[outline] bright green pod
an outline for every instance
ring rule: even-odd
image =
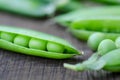
[[[120,35],[119,32],[120,34],[120,26],[119,28],[120,24],[119,25],[120,21],[120,16],[101,16],[97,17],[85,18],[78,21],[76,21],[72,23],[69,31],[75,36],[80,39],[84,40],[88,40],[89,36],[95,32],[101,32],[108,38],[114,40]]]
[[[86,65],[86,64],[91,64],[94,63],[99,57],[102,56],[113,50],[118,48],[117,47],[114,41],[111,40],[110,39],[105,39],[99,42],[99,40],[101,39],[101,34],[98,33],[95,34],[98,35],[100,39],[97,39],[97,41],[93,40],[93,42],[95,42],[95,44],[93,43],[95,45],[97,44],[98,46],[95,47],[99,47],[97,48],[97,52],[92,54],[90,58],[89,58],[86,61],[83,61],[83,63],[81,63]],[[98,38],[98,37],[95,37],[95,39]],[[99,45],[98,44],[99,44]]]
[[[55,20],[56,22],[66,27],[70,27],[71,23],[77,20],[80,20],[86,18],[88,19],[92,17],[104,16],[102,15],[106,16],[111,15],[111,16],[116,15],[120,15],[120,10],[119,12],[120,6],[104,6],[102,7],[97,7],[83,8],[82,10],[82,8],[78,10],[73,11],[69,13],[62,15],[56,17]]]
[[[0,0],[0,9],[3,10],[8,11],[19,14],[32,17],[41,17],[46,15],[50,15],[54,13],[55,9],[55,6],[51,5],[47,0],[46,2],[41,0],[15,0],[11,1],[7,0]]]
[[[39,32],[26,29],[24,29],[6,26],[0,26],[0,35],[1,33],[1,32],[10,33],[10,35],[16,35],[13,40],[12,42],[11,40],[11,42],[5,39],[6,38],[1,38],[0,41],[0,48],[1,48],[12,51],[25,54],[30,55],[43,57],[47,58],[58,59],[63,59],[72,57],[76,55],[81,54],[81,52],[80,52],[70,44],[66,41],[60,38],[54,36]],[[50,42],[53,47],[49,48],[47,46],[48,42],[49,44]],[[55,49],[57,50],[54,50]]]
[[[71,69],[77,71],[93,70],[101,70],[101,69],[112,72],[120,72],[120,49],[117,49],[113,50],[104,55],[97,60],[96,61],[96,62],[88,64],[89,63],[85,64],[80,63],[75,65],[67,64],[65,62],[64,67],[65,67],[69,69]]]
[[[67,9],[69,9],[64,6],[66,6],[66,5],[72,1],[70,0],[64,0],[60,1],[56,0],[12,0],[14,1],[6,0],[0,0],[0,10],[8,11],[13,13],[17,13],[18,14],[27,16],[31,17],[35,17],[37,18],[47,16],[51,16],[57,11],[55,10],[60,10],[60,9],[65,7]]]
[[[116,37],[115,43],[118,48],[120,48],[120,37],[118,37],[117,39]]]
[[[96,50],[97,50],[99,43],[106,38],[104,34],[102,33],[95,33],[91,35],[88,39],[87,43],[90,48],[95,51]]]

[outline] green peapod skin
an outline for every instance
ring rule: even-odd
[[[8,11],[13,13],[17,13],[18,14],[27,16],[31,17],[35,17],[37,18],[47,16],[54,16],[52,15],[56,12],[55,11],[65,7],[67,4],[71,2],[71,0],[64,0],[60,1],[56,0],[12,0],[14,1],[6,0],[0,0],[0,10]],[[66,9],[68,9],[67,7]]]
[[[73,57],[75,55],[81,54],[81,53],[66,41],[60,38],[53,36],[43,33],[39,32],[26,29],[16,28],[14,27],[0,26],[0,48],[1,48],[12,51],[25,54],[30,55],[43,57],[47,58],[58,59],[63,59]]]
[[[70,28],[69,30],[73,35],[82,40],[88,40],[89,36],[94,33],[97,32],[102,32],[105,36],[106,34],[106,37],[111,39],[114,40],[120,35],[119,32],[120,34],[120,26],[119,28],[120,24],[119,25],[120,21],[120,17],[118,16],[99,16],[97,17],[85,18],[78,21],[76,21],[72,23]]]
[[[107,71],[114,72],[120,72],[120,49],[117,49],[113,50],[109,52],[102,56],[93,63],[88,64],[89,62],[89,60],[87,64],[84,64],[80,63],[75,65],[67,64],[65,62],[64,67],[65,67],[69,69],[71,69],[77,71],[93,70],[102,70],[102,69]]]
[[[82,8],[78,10],[76,10],[66,14],[58,16],[55,18],[55,22],[59,23],[61,25],[66,27],[70,27],[71,23],[77,20],[81,20],[85,18],[89,19],[89,18],[93,17],[104,16],[102,15],[106,16],[110,15],[111,16],[117,15],[115,16],[120,15],[120,10],[119,12],[120,6],[102,6],[104,7],[99,7],[93,8],[95,7],[87,8],[83,8],[82,10]]]
[[[98,46],[97,51],[98,52],[96,52],[91,55],[91,57],[81,63],[84,65],[92,64],[96,62],[96,61],[99,57],[104,55],[113,50],[117,49],[117,47],[115,43],[116,42],[111,41],[113,40],[107,39],[105,39],[101,41]],[[96,42],[95,41],[95,43],[96,43]]]
[[[94,1],[101,2],[109,4],[118,4],[119,6],[120,2],[119,0],[92,0]]]

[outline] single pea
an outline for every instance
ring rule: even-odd
[[[16,34],[5,32],[1,32],[1,39],[7,40],[8,41],[13,42],[14,38],[15,38]]]
[[[46,50],[47,45],[47,41],[42,40],[33,38],[29,41],[29,47],[35,49]]]
[[[15,44],[20,45],[26,47],[28,47],[29,39],[30,38],[25,36],[19,35],[15,37],[14,42]]]
[[[64,52],[64,46],[61,45],[56,43],[50,42],[48,42],[47,46],[47,50],[51,52],[55,52],[62,53]]]
[[[120,37],[118,37],[115,41],[115,43],[118,49],[119,47],[120,49]]]
[[[105,39],[105,38],[104,34],[100,33],[93,33],[88,39],[87,43],[89,47],[93,50],[97,50],[98,46],[101,41]]]
[[[109,52],[110,51],[115,50],[113,49],[117,49],[117,45],[116,47],[115,42],[113,42],[113,41],[109,39],[104,39],[106,40],[101,41],[98,47],[98,54],[103,55]]]

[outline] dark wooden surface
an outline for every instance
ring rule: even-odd
[[[64,60],[55,60],[38,57],[30,56],[17,53],[1,49],[0,52],[0,80],[120,80],[120,74],[118,73],[110,73],[103,71],[93,71],[77,72],[73,71],[63,68],[63,63],[72,63],[74,64],[82,61],[88,58],[92,53],[92,51],[87,47],[86,43],[78,40],[74,37],[64,28],[55,24],[51,19],[47,19],[41,20],[28,18],[10,14],[2,12],[0,14],[0,25],[3,25],[16,26],[31,29],[36,30],[50,34],[57,36],[58,36],[67,40],[76,47],[80,50],[82,50],[86,53],[82,56],[77,56],[73,58]]]

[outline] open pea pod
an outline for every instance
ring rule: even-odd
[[[98,59],[95,61],[91,63],[91,61],[89,62],[88,60],[87,64],[83,63],[81,63],[74,65],[68,64],[64,64],[64,68],[65,67],[69,69],[76,70],[74,71],[79,71],[94,70],[104,70],[112,72],[120,72],[120,49],[117,49],[113,50],[102,56]]]
[[[60,24],[66,27],[69,27],[71,23],[77,20],[81,20],[82,19],[92,17],[90,16],[94,17],[97,16],[95,17],[102,15],[100,16],[104,15],[108,16],[109,15],[120,15],[120,10],[119,12],[120,6],[102,6],[104,7],[100,7],[92,8],[94,7],[88,8],[83,8],[83,7],[78,10],[73,11],[69,13],[58,16],[55,18],[55,21]]]
[[[81,53],[66,41],[60,38],[53,36],[43,33],[30,30],[26,29],[17,28],[13,27],[0,26],[0,38],[1,36],[0,43],[0,48],[1,48],[12,51],[29,55],[38,56],[47,58],[58,59],[63,59],[73,57],[75,55],[81,54]]]
[[[120,16],[99,16],[97,17],[86,18],[76,21],[74,21],[71,25],[70,29],[69,30],[73,35],[82,40],[88,40],[89,36],[94,33],[97,32],[102,32],[105,36],[106,38],[114,40],[119,36],[120,36],[120,23],[119,25],[120,21]]]

